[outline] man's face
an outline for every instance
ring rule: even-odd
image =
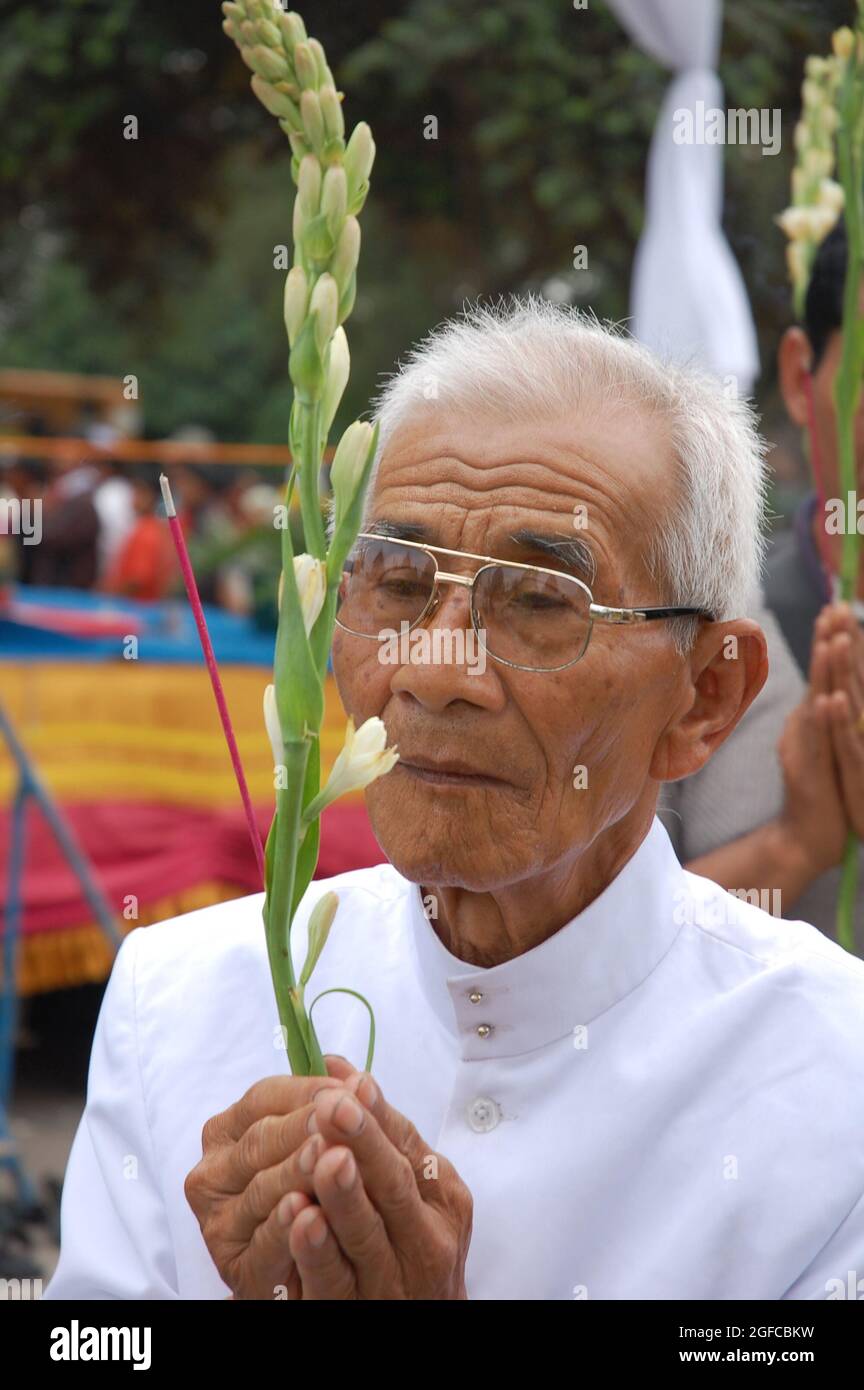
[[[607,827],[650,819],[658,789],[648,770],[659,736],[681,708],[685,685],[667,622],[627,629],[597,624],[583,659],[566,670],[540,673],[515,669],[489,659],[482,674],[457,664],[383,664],[378,642],[335,630],[333,665],[343,704],[357,725],[371,716],[380,716],[401,761],[367,790],[367,804],[376,836],[395,868],[411,881],[486,891],[526,878],[582,853]],[[583,540],[596,558],[595,602],[623,606],[662,603],[665,598],[646,570],[642,555],[668,504],[674,482],[670,440],[652,415],[623,404],[620,408],[588,409],[565,420],[513,424],[428,411],[397,431],[379,465],[369,521],[424,526],[431,545],[564,570],[560,562],[509,539],[519,529]],[[428,621],[429,630],[471,628],[466,588],[442,585],[440,606]],[[487,777],[487,782],[436,782],[410,768],[414,758],[423,763],[460,763]],[[479,562],[441,556],[441,568],[472,576]],[[575,530],[574,515],[587,524]]]

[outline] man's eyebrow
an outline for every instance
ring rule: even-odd
[[[579,538],[557,533],[537,532],[529,528],[522,528],[508,537],[514,544],[525,549],[540,553],[558,561],[569,571],[590,584],[596,579],[597,571],[596,558],[587,543]],[[372,522],[366,529],[370,533],[393,539],[412,540],[433,544],[431,528],[419,523],[381,521]]]
[[[382,520],[370,523],[367,527],[363,528],[366,532],[393,539],[424,541],[428,541],[431,534],[429,528],[421,524],[403,522],[397,523]]]
[[[565,535],[536,532],[528,528],[523,528],[511,535],[510,539],[517,545],[539,552],[559,561],[566,569],[575,572],[576,576],[591,584],[596,579],[597,567],[595,556],[586,542],[578,538]]]

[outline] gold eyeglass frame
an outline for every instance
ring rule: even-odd
[[[422,612],[408,627],[409,632],[422,623],[440,605],[439,582],[455,583],[469,589],[469,608],[472,626],[483,648],[491,659],[512,668],[531,672],[550,673],[567,669],[583,658],[588,647],[595,621],[612,625],[629,625],[678,617],[692,616],[716,621],[712,611],[696,607],[650,607],[632,608],[612,607],[595,603],[590,588],[580,579],[559,570],[439,547],[386,535],[360,532],[356,537],[424,551],[432,557],[435,568],[431,594]],[[587,595],[589,602],[587,635],[581,651],[573,660],[556,667],[541,667],[525,666],[494,654],[484,643],[474,603],[474,590],[478,576],[494,566],[543,573],[578,586]],[[479,569],[470,577],[444,571],[439,566],[435,553],[483,561]],[[378,634],[357,632],[340,622],[337,614],[335,624],[351,636],[380,641]],[[351,557],[350,551],[346,563]]]

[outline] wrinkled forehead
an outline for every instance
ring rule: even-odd
[[[513,532],[579,540],[589,549],[596,571],[614,573],[619,580],[645,571],[645,553],[679,485],[668,423],[644,406],[622,402],[596,403],[555,419],[503,419],[495,415],[462,414],[431,408],[415,414],[395,428],[385,442],[367,502],[363,529],[384,523],[402,523],[406,538],[506,558],[528,559],[526,545],[512,542]],[[542,546],[534,548],[543,563]]]

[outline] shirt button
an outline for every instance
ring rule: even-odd
[[[493,1027],[487,1023],[479,1024],[476,1029],[477,1036],[482,1039],[485,1039],[489,1037],[493,1031]]]
[[[469,1001],[473,1004],[477,1004],[483,1000],[483,993],[476,990],[474,990],[469,993]]]
[[[467,1108],[468,1123],[473,1130],[478,1133],[489,1132],[497,1126],[501,1118],[501,1110],[496,1101],[487,1097],[477,1097]]]

